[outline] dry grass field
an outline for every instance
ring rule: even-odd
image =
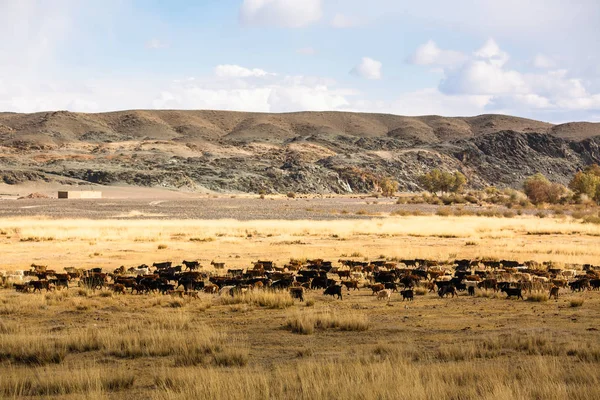
[[[292,300],[287,292],[261,292],[229,297],[201,293],[199,298],[178,298],[167,295],[118,295],[105,290],[93,291],[78,287],[28,295],[0,288],[0,398],[118,399],[123,398],[175,399],[334,399],[600,399],[600,293],[592,290],[574,293],[562,288],[558,301],[541,296],[537,301],[507,300],[505,295],[479,290],[473,298],[461,293],[458,297],[441,299],[434,293],[419,294],[410,303],[394,293],[390,302],[378,301],[368,288],[343,293],[343,301],[324,296],[322,290],[309,291],[304,302]],[[208,272],[212,260],[225,262],[228,268],[246,268],[257,259],[271,259],[282,265],[291,258],[355,259],[404,258],[448,259],[485,257],[507,259],[599,264],[600,226],[578,222],[567,217],[542,219],[530,216],[507,218],[418,216],[342,219],[328,221],[284,220],[104,219],[64,219],[30,216],[0,219],[0,270],[25,270],[31,263],[44,264],[54,269],[102,267],[110,271],[121,265],[128,267],[156,261],[198,259]]]

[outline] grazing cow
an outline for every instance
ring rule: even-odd
[[[392,291],[388,289],[386,289],[379,291],[377,294],[377,300],[381,300],[384,299],[388,301],[389,302],[391,298]]]
[[[385,289],[385,285],[380,283],[376,284],[374,284],[369,286],[372,290],[373,291],[372,295],[374,295],[380,291]]]
[[[219,288],[217,285],[213,284],[208,284],[210,285],[205,285],[203,291],[206,293],[214,294],[218,292]]]
[[[153,265],[151,265],[157,269],[164,269],[169,268],[172,266],[172,262],[168,261],[170,262],[165,262],[153,263]]]
[[[393,292],[398,292],[398,285],[394,282],[386,282],[385,284],[384,282],[385,289],[388,289],[392,291]]]
[[[475,287],[473,286],[468,286],[468,295],[470,296],[474,296],[475,294]]]
[[[14,282],[13,287],[17,292],[28,293],[31,286],[27,283],[19,284],[21,283],[15,283]]]
[[[499,290],[498,289],[498,283],[496,279],[486,279],[478,283],[478,288],[487,290],[488,289],[492,289],[495,291]]]
[[[444,285],[446,286],[442,286],[438,291],[438,294],[440,298],[446,297],[451,294],[453,298],[456,294],[457,295],[455,286],[449,285]]]
[[[315,277],[311,282],[311,289],[325,289],[329,287],[333,281],[324,277]]]
[[[358,281],[356,280],[352,280],[348,281],[344,281],[340,282],[346,287],[348,291],[352,288],[355,290],[358,290]]]
[[[29,283],[33,289],[33,294],[37,291],[41,292],[42,289],[45,289],[47,291],[49,291],[51,287],[50,286],[48,281],[46,280],[39,280],[37,281],[30,281]]]
[[[225,267],[225,263],[223,262],[216,262],[213,260],[212,262],[211,260],[211,265],[216,269],[224,269]]]
[[[522,289],[520,288],[512,288],[505,286],[503,286],[501,290],[501,291],[506,293],[507,295],[507,299],[511,297],[517,297],[518,300],[519,298],[524,299],[522,295]]]
[[[549,296],[550,300],[553,296],[555,300],[558,300],[559,291],[559,287],[555,286],[554,286],[550,289]]]
[[[304,300],[304,288],[302,287],[292,287],[294,288],[290,288],[290,294],[293,299],[299,299],[302,303]]]
[[[406,289],[399,292],[402,296],[403,300],[413,301],[414,297],[414,291],[411,289]]]
[[[199,269],[200,265],[199,261],[185,261],[185,260],[181,263],[185,265],[186,269],[191,270]]]
[[[125,286],[122,284],[114,284],[112,288],[114,293],[119,294],[126,294],[125,290]]]
[[[589,282],[592,290],[596,290],[600,289],[600,279],[591,279]]]
[[[337,295],[338,299],[342,300],[342,286],[340,285],[335,285],[335,284],[330,286],[324,291],[324,295],[330,295],[333,297]]]
[[[590,282],[587,278],[583,278],[572,282],[569,285],[572,291],[581,291],[589,288],[590,286]]]

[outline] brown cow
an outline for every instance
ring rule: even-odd
[[[549,294],[549,298],[555,297],[553,298],[556,300],[558,300],[559,291],[559,287],[557,286],[553,286],[550,290]]]
[[[380,291],[384,290],[386,285],[378,283],[380,284],[373,284],[368,287],[373,291],[372,295],[374,295]]]

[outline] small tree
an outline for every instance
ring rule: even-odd
[[[390,178],[385,178],[381,180],[379,184],[382,192],[382,195],[386,197],[392,197],[397,191],[399,186],[398,182]]]
[[[577,197],[581,197],[582,195],[586,195],[590,198],[594,199],[598,202],[600,198],[597,194],[600,190],[600,166],[596,164],[589,166],[583,171],[577,172],[569,184],[569,188],[575,193]]]
[[[418,178],[419,182],[424,189],[434,194],[438,192],[442,192],[442,194],[450,192],[456,193],[462,190],[467,182],[466,177],[457,170],[453,173],[442,171],[438,169],[433,169],[433,170],[423,175]]]
[[[557,183],[551,183],[545,176],[540,173],[528,177],[525,181],[523,185],[525,193],[531,202],[535,204],[549,203],[552,204],[558,203],[563,195],[565,194],[566,190],[564,186]]]
[[[467,179],[465,175],[458,171],[455,171],[454,176],[454,181],[452,186],[451,191],[455,193],[462,192],[463,189],[467,182]]]

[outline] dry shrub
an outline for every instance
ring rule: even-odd
[[[368,320],[365,315],[352,313],[348,314],[339,314],[329,311],[307,311],[303,312],[296,312],[289,316],[284,326],[293,333],[306,334],[313,334],[315,330],[337,329],[341,331],[364,331],[368,330],[369,326]]]
[[[441,207],[437,209],[436,214],[436,215],[444,217],[447,217],[452,215],[452,210],[448,207]]]
[[[582,306],[584,302],[584,299],[578,298],[580,299],[574,299],[570,300],[570,307],[572,307],[574,308]]]
[[[414,290],[414,294],[417,295],[426,295],[428,291],[427,290],[426,288],[420,287],[416,287]]]
[[[220,302],[225,305],[238,304],[242,304],[255,305],[261,307],[272,309],[284,309],[295,305],[293,300],[288,291],[272,291],[252,290],[240,294],[236,294],[233,296],[224,296],[220,297]]]
[[[548,301],[548,295],[545,293],[533,293],[528,296],[527,295],[526,301],[533,302],[544,302]]]
[[[75,393],[82,393],[87,398],[91,398],[93,394],[99,394],[103,392],[112,392],[130,389],[135,381],[135,375],[133,371],[111,368],[100,368],[93,366],[87,366],[83,368],[35,368],[28,374],[17,368],[5,370],[0,375],[0,397],[8,398],[12,397],[37,396],[46,398],[52,396],[64,396]]]

